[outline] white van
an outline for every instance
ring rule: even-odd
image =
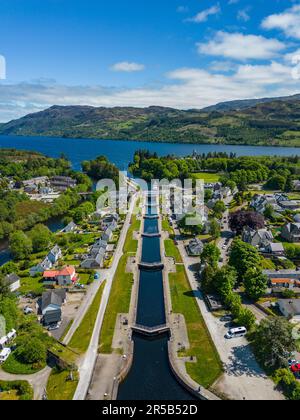
[[[245,336],[247,333],[247,329],[244,327],[240,327],[238,328],[234,328],[229,330],[225,337],[228,339],[231,339]]]
[[[4,363],[8,358],[11,353],[11,349],[9,348],[4,348],[0,353],[0,364]]]

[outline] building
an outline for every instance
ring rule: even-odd
[[[285,250],[282,243],[270,243],[264,248],[264,252],[268,253],[266,254],[270,254],[273,256],[281,257],[285,255]]]
[[[105,216],[102,221],[102,225],[103,229],[105,229],[109,227],[113,222],[117,222],[116,223],[119,221],[119,217],[118,214],[109,214]]]
[[[294,321],[300,322],[300,300],[298,299],[283,299],[278,301],[278,306],[282,314],[288,319]]]
[[[106,251],[106,249],[104,248],[100,248],[96,254],[92,255],[90,255],[82,262],[81,267],[87,269],[96,269],[103,268],[105,259]]]
[[[286,210],[295,211],[299,210],[300,206],[300,203],[298,201],[294,200],[284,200],[286,201],[281,201],[280,204],[281,207]]]
[[[300,223],[289,223],[282,228],[281,236],[289,242],[294,243],[300,242]]]
[[[47,257],[51,262],[53,265],[57,262],[59,261],[59,260],[62,256],[62,252],[59,246],[57,245],[53,248],[52,248]]]
[[[62,307],[66,300],[66,292],[63,288],[58,290],[48,291],[43,293],[42,297],[39,303],[40,311],[42,315],[42,321],[45,326],[61,322],[62,316]]]
[[[76,187],[77,183],[76,180],[73,179],[69,177],[61,176],[55,176],[50,179],[50,183],[52,188],[58,191],[62,191],[63,192],[69,189]]]
[[[47,270],[50,270],[53,266],[52,262],[50,261],[48,257],[46,257],[42,262],[35,266],[31,268],[29,272],[31,277],[33,277],[38,274],[40,274]]]
[[[6,276],[5,279],[6,284],[8,285],[11,292],[15,292],[16,291],[21,287],[20,278],[20,277],[15,274],[10,274]]]
[[[113,235],[113,232],[109,227],[102,235],[101,239],[104,241],[108,242],[112,239]]]
[[[295,280],[291,279],[284,278],[280,278],[276,279],[272,278],[270,280],[270,286],[275,289],[283,289],[281,288],[289,289],[293,289],[295,286]]]
[[[188,249],[188,254],[192,256],[200,256],[202,253],[204,246],[201,240],[196,238],[189,242]]]
[[[36,187],[40,186],[44,186],[48,184],[49,180],[50,179],[46,176],[42,177],[37,177],[27,180],[22,181],[24,188],[32,186],[36,186]]]
[[[7,336],[4,336],[0,338],[0,350],[3,350],[8,343],[8,341]]]
[[[43,277],[44,281],[48,282],[52,282],[55,283],[60,286],[68,286],[73,284],[77,282],[78,279],[75,267],[71,266],[68,266],[60,270],[56,270],[46,271],[44,272]]]
[[[262,229],[256,230],[249,228],[251,227],[245,227],[242,234],[242,240],[247,243],[248,243],[253,246],[258,248],[262,248],[266,247],[269,243],[274,241],[274,238],[271,232],[266,229]]]
[[[69,223],[61,232],[62,233],[70,233],[74,232],[77,228],[77,226],[73,221]]]
[[[263,270],[263,274],[268,277],[268,278],[270,281],[278,279],[286,279],[296,281],[300,281],[300,271],[287,269],[285,270]]]

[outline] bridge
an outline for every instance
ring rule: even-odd
[[[139,263],[139,268],[140,270],[151,271],[160,271],[164,269],[164,264],[162,262],[148,263],[143,262]]]
[[[168,333],[170,333],[170,329],[169,325],[165,324],[160,325],[153,327],[148,327],[143,325],[135,324],[136,325],[132,326],[132,331],[140,334],[146,336],[151,337]]]
[[[143,233],[142,236],[144,238],[153,238],[157,237],[159,238],[161,237],[161,233],[157,232],[158,233]]]
[[[159,216],[157,215],[146,215],[145,214],[144,219],[154,220],[158,220],[159,218]]]

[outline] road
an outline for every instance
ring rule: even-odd
[[[48,366],[40,371],[34,374],[30,375],[16,375],[7,373],[0,369],[0,380],[7,381],[27,381],[32,387],[34,391],[34,400],[41,400],[45,392],[48,380],[50,374],[52,369]]]
[[[126,218],[120,237],[112,266],[108,272],[106,278],[106,282],[94,329],[89,347],[79,368],[80,379],[73,400],[85,400],[92,377],[98,354],[99,338],[105,313],[107,306],[113,281],[118,265],[120,259],[123,254],[123,250],[133,211],[138,197],[138,193],[136,193],[131,200],[129,211]]]

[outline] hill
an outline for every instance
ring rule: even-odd
[[[262,102],[246,109],[223,111],[186,110],[186,111],[160,107],[138,108],[121,107],[111,108],[98,108],[86,106],[54,106],[44,111],[28,115],[0,126],[0,134],[28,136],[45,136],[75,138],[92,138],[164,142],[227,144],[300,146],[300,100],[295,99],[281,100]]]

